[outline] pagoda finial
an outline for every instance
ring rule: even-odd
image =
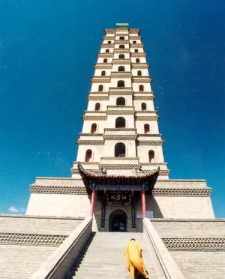
[[[123,27],[128,28],[129,26],[129,24],[127,23],[116,23],[116,27]]]

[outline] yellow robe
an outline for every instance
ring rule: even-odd
[[[132,279],[135,279],[135,270],[136,270],[141,274],[142,274],[144,278],[149,278],[149,276],[147,270],[145,269],[143,256],[142,251],[143,251],[141,245],[139,241],[135,240],[130,240],[125,251],[125,256],[128,270]]]

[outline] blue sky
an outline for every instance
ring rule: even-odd
[[[75,142],[82,125],[82,114],[85,108],[92,75],[104,28],[114,26],[116,22],[128,22],[130,26],[140,28],[148,60],[153,81],[152,85],[156,96],[156,106],[160,115],[160,129],[165,141],[164,148],[165,157],[171,171],[171,178],[205,178],[214,189],[212,197],[217,217],[225,217],[225,93],[225,22],[225,2],[221,0],[214,1],[174,0],[139,0],[77,1],[41,0],[37,1],[25,0],[0,0],[0,183],[0,212],[10,212],[23,211],[26,206],[29,195],[29,184],[34,181],[35,176],[69,176],[71,167],[76,154]]]

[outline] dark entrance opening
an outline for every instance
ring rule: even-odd
[[[109,231],[116,232],[126,232],[127,230],[127,217],[126,213],[122,210],[116,210],[112,212],[109,218]]]

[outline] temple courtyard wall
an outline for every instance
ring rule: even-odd
[[[19,278],[24,279],[31,278],[32,274],[49,258],[71,233],[82,221],[82,219],[49,217],[31,216],[5,215],[0,215],[0,279],[10,279]]]
[[[221,279],[225,278],[225,251],[218,251],[170,251],[171,254],[180,268],[184,275],[188,279]]]

